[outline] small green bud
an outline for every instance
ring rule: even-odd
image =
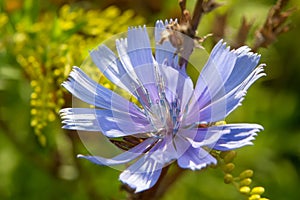
[[[254,173],[253,170],[247,169],[249,170],[246,170],[241,173],[240,173],[239,177],[241,178],[239,179],[243,179],[252,177]]]
[[[250,178],[246,178],[240,181],[240,183],[241,186],[247,186],[251,184],[252,183],[252,179]]]
[[[260,195],[256,194],[252,195],[251,195],[248,200],[260,200],[260,198],[261,200]]]
[[[225,173],[229,173],[233,171],[235,167],[236,166],[232,163],[229,163],[224,166],[222,168]]]
[[[224,183],[227,184],[231,183],[233,180],[233,176],[232,175],[227,173],[227,174],[224,175]]]
[[[229,163],[233,161],[233,160],[236,156],[237,152],[236,154],[236,151],[228,151],[228,152],[224,157],[224,161],[225,163]]]
[[[265,191],[264,187],[256,187],[252,188],[250,195],[251,194],[253,195],[256,194],[260,195],[264,193]]]
[[[239,192],[243,194],[249,194],[251,190],[250,187],[246,186],[242,186],[241,188],[240,186]]]

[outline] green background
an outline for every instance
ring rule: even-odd
[[[106,167],[97,166],[75,158],[78,153],[87,153],[75,132],[63,132],[57,112],[61,107],[71,106],[70,96],[58,86],[66,77],[72,65],[80,65],[87,54],[87,51],[114,34],[125,31],[127,26],[146,24],[152,26],[157,19],[174,18],[180,16],[176,0],[157,1],[132,1],[128,0],[116,1],[92,1],[53,0],[49,1],[29,0],[0,0],[0,121],[0,199],[124,199],[126,194],[121,191],[118,179],[119,171]],[[258,135],[253,145],[237,150],[238,155],[235,161],[237,174],[247,168],[254,169],[253,186],[265,186],[265,196],[271,199],[285,200],[299,199],[300,171],[300,53],[299,49],[300,19],[298,10],[287,21],[291,27],[290,31],[279,36],[272,45],[265,49],[258,49],[262,55],[261,62],[267,64],[266,70],[267,76],[261,79],[250,88],[243,104],[226,119],[227,123],[238,122],[250,122],[262,124],[265,130]],[[224,184],[221,170],[210,168],[202,171],[186,171],[164,196],[164,200],[179,199],[245,199],[233,186]],[[269,0],[255,0],[246,2],[241,0],[227,0],[222,7],[203,17],[198,30],[200,35],[205,35],[211,32],[215,16],[228,12],[225,40],[230,44],[235,38],[243,16],[254,23],[246,43],[251,46],[255,32],[264,22],[269,9],[277,1]],[[287,7],[291,8],[297,6],[297,0],[292,0]],[[203,44],[209,49],[213,41],[209,39]],[[188,1],[188,7],[192,8],[196,1]],[[34,58],[31,64],[29,58]]]

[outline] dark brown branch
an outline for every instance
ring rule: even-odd
[[[265,47],[267,47],[275,41],[280,34],[287,32],[290,28],[289,24],[286,24],[286,21],[291,14],[297,9],[293,8],[286,11],[283,11],[287,4],[288,4],[289,0],[278,0],[276,4],[270,9],[266,20],[263,26],[257,31],[256,32],[255,40],[254,44],[252,48],[255,52],[256,51],[261,47],[267,48]]]
[[[221,4],[214,1],[215,0],[209,0],[205,1],[201,0],[198,0],[196,3],[194,10],[193,15],[191,22],[191,24],[192,30],[196,31],[197,29],[201,19],[203,15],[212,11],[218,7],[222,5]]]
[[[196,3],[193,13],[193,16],[191,22],[191,27],[194,32],[197,30],[198,26],[203,14],[204,14],[203,0],[198,0]]]
[[[179,5],[181,9],[181,17],[179,26],[175,26],[170,29],[180,32],[187,36],[186,38],[181,36],[179,36],[178,40],[183,42],[179,43],[182,45],[172,45],[178,49],[178,53],[180,53],[179,65],[182,67],[186,67],[188,62],[188,60],[193,51],[193,49],[197,46],[202,46],[198,44],[204,39],[196,36],[198,26],[203,15],[209,12],[210,12],[221,5],[222,4],[217,3],[213,0],[206,0],[208,1],[201,0],[197,0],[193,13],[192,17],[187,9],[186,11],[186,0],[179,0]]]

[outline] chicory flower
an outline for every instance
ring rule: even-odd
[[[231,124],[217,123],[225,118],[240,105],[244,98],[247,90],[256,80],[265,75],[263,71],[263,65],[257,66],[260,59],[260,55],[250,52],[249,48],[245,46],[232,51],[222,40],[216,44],[200,74],[195,85],[185,71],[185,67],[178,64],[177,49],[167,40],[160,43],[162,32],[166,30],[167,22],[157,21],[155,29],[156,48],[153,56],[150,40],[145,27],[129,28],[127,38],[116,40],[117,55],[105,45],[101,45],[90,52],[90,56],[99,69],[110,81],[130,94],[138,100],[138,105],[97,83],[90,78],[78,67],[74,67],[67,81],[63,83],[64,87],[76,97],[85,102],[95,106],[95,108],[67,108],[60,110],[65,129],[100,132],[110,139],[131,136],[138,139],[139,143],[119,155],[110,159],[98,156],[78,156],[100,165],[118,165],[130,163],[129,167],[120,174],[120,181],[127,184],[137,192],[149,189],[156,183],[160,176],[162,168],[174,161],[182,168],[194,170],[199,170],[211,164],[216,164],[217,160],[209,153],[210,149],[225,151],[242,147],[251,144],[258,131],[264,129],[260,125],[247,123]]]

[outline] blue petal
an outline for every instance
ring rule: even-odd
[[[72,71],[69,76],[68,80],[62,84],[65,88],[75,96],[81,100],[89,104],[94,105],[97,107],[102,108],[120,111],[127,112],[130,110],[130,112],[140,115],[142,112],[136,105],[110,90],[98,84],[87,76],[80,68],[74,67]]]
[[[190,145],[195,148],[214,145],[220,139],[222,135],[226,134],[229,131],[221,127],[213,126],[212,127],[204,128],[194,128],[186,130],[182,130],[182,132],[180,132],[180,134],[188,143],[188,145]],[[183,143],[183,139],[179,142]]]
[[[162,168],[168,164],[175,159],[174,149],[172,144],[168,143],[164,140],[158,142],[154,147],[135,163],[121,173],[119,179],[124,183],[128,184],[131,188],[135,189],[135,193],[146,190],[154,186],[159,178]]]
[[[109,48],[104,45],[100,45],[97,49],[91,50],[90,55],[92,59],[95,64],[106,77],[112,82],[118,86],[124,89],[130,93],[131,92],[131,88],[130,87],[134,81],[133,82],[132,78],[129,76],[125,74],[128,73],[120,61],[116,56]]]
[[[259,131],[263,130],[263,127],[257,124],[227,124],[229,125],[220,126],[230,131],[222,135],[222,136],[212,148],[216,150],[226,151],[242,147],[248,145],[252,145],[252,141]]]
[[[192,95],[194,90],[193,87],[193,83],[190,77],[184,75],[172,67],[162,66],[161,69],[162,75],[164,80],[164,84],[166,91],[166,95],[169,102],[173,102],[177,100],[179,100],[180,106],[181,111],[183,112]]]
[[[162,163],[160,163],[151,158],[144,156],[139,160],[121,173],[119,178],[122,182],[127,184],[128,185],[132,188],[134,188],[136,193],[139,192],[146,190],[154,186],[157,181],[159,178],[161,171],[163,167]]]
[[[109,110],[104,110],[84,108],[69,108],[61,110],[62,123],[65,124],[62,128],[74,130],[95,131],[101,131],[105,136],[110,137],[120,137],[128,135],[136,134],[141,133],[148,133],[154,131],[154,128],[150,124],[145,116],[140,115],[136,115],[132,113],[128,112],[128,113]]]
[[[251,53],[249,48],[245,46],[235,50],[229,51],[229,47],[226,48],[226,44],[223,44],[221,40],[213,49],[209,59],[199,76],[195,89],[195,91],[190,104],[190,118],[194,118],[194,120],[213,121],[217,121],[222,119],[225,117],[241,103],[246,93],[246,91],[252,83],[265,74],[260,72],[263,71],[262,67],[255,68],[261,56]],[[199,114],[195,113],[195,111],[201,109]]]
[[[150,107],[150,104],[157,101],[158,98],[159,100],[156,82],[156,78],[155,67],[157,64],[152,55],[152,51],[150,45],[148,34],[145,28],[134,28],[128,30],[128,38],[126,39],[117,40],[116,46],[120,57],[120,59],[127,72],[127,76],[132,77],[133,82],[130,87],[131,92],[139,99],[141,104],[145,107]]]
[[[260,59],[260,55],[252,53],[249,48],[244,46],[245,47],[240,47],[239,49],[232,51],[237,55],[237,59],[233,69],[230,75],[227,79],[224,86],[225,86],[226,91],[230,91],[231,90],[237,86],[247,78],[255,68],[257,66]]]
[[[262,66],[257,68],[239,85],[235,88],[233,89],[224,96],[208,105],[207,107],[201,109],[199,113],[200,116],[202,116],[202,120],[207,121],[214,122],[219,121],[223,119],[239,106],[240,106],[250,86],[258,79],[266,75],[263,73],[263,69]]]
[[[205,106],[216,98],[214,98],[217,94],[225,96],[226,92],[224,84],[231,72],[235,64],[237,57],[227,46],[220,41],[213,49],[207,62],[201,72],[195,87],[195,100],[201,101],[201,107]],[[201,97],[201,100],[198,99]]]
[[[183,168],[188,168],[192,170],[199,170],[208,166],[209,165],[218,163],[217,162],[217,160],[212,156],[208,152],[201,148],[195,148],[191,147],[187,149],[187,150],[182,156],[178,158],[177,162],[180,167]]]
[[[144,26],[145,27],[134,28],[128,29],[128,39],[127,37],[128,45],[127,52],[130,58],[132,65],[135,67],[142,65],[146,65],[152,63],[153,63],[154,59],[152,53],[149,36],[148,35],[146,27]]]
[[[120,61],[124,67],[125,70],[127,75],[125,76],[128,76],[132,78],[133,82],[130,86],[133,87],[135,87],[135,85],[139,85],[138,79],[139,79],[136,74],[134,68],[134,66],[131,62],[131,60],[127,52],[128,49],[127,38],[116,39],[116,47],[119,57]]]
[[[266,74],[261,72],[263,72],[263,64],[254,70],[242,83],[223,96],[221,96],[210,103],[204,107],[200,107],[204,105],[201,103],[202,99],[202,95],[199,99],[192,107],[190,107],[189,111],[185,120],[185,123],[199,121],[215,122],[223,119],[239,106],[240,106],[245,96],[247,91],[252,84],[258,79]]]
[[[79,155],[76,157],[86,159],[96,164],[101,165],[118,165],[127,163],[137,158],[143,154],[156,140],[157,142],[157,139],[153,138],[149,138],[127,151],[114,157],[110,159],[97,156],[87,156]]]

